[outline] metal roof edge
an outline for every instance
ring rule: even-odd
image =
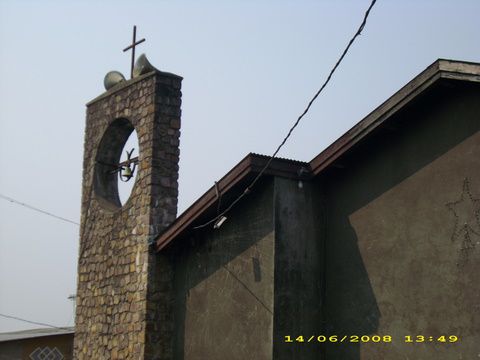
[[[317,175],[334,161],[399,110],[441,78],[480,82],[480,63],[450,60],[446,59],[438,59],[410,81],[334,142],[308,163],[294,160],[275,158],[266,174],[280,176],[299,178],[299,169],[304,168],[313,176]],[[173,222],[166,230],[155,239],[155,250],[159,251],[164,248],[174,239],[188,229],[190,225],[216,203],[217,198],[215,186],[212,186]],[[268,162],[269,156],[250,153],[236,165],[217,183],[219,191],[223,194],[228,192],[248,175],[259,171]]]
[[[44,328],[25,330],[12,332],[8,332],[0,333],[0,343],[3,342],[23,340],[34,338],[50,336],[58,336],[63,335],[74,334],[76,328],[72,327],[67,327],[63,328]]]
[[[224,195],[249,175],[255,173],[259,173],[269,160],[270,156],[249,153],[226,174],[217,183],[218,188],[214,185],[199,198],[188,208],[161,234],[155,240],[155,247],[156,251],[160,251],[176,237],[182,233],[200,216],[216,203],[217,199],[217,188],[221,195]],[[280,158],[275,158],[270,165],[264,174],[294,178],[299,176],[298,172],[302,168],[308,168],[308,163],[299,161]]]
[[[310,165],[313,175],[317,175],[330,165],[334,161],[362,139],[425,90],[442,78],[476,82],[480,82],[480,63],[468,62],[443,59],[438,59],[400,89],[349,130],[310,161]]]

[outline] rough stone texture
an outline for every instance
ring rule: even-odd
[[[149,248],[149,242],[175,219],[177,210],[181,90],[181,78],[172,74],[156,72],[136,78],[112,89],[88,104],[84,150],[81,227],[74,354],[74,359],[172,359],[173,314],[172,309],[172,282],[173,274],[168,257],[164,255],[154,255]],[[98,183],[111,181],[116,175],[108,175],[103,167],[96,164],[96,160],[103,159],[104,153],[110,151],[119,158],[124,137],[133,129],[126,129],[129,123],[120,124],[118,133],[110,134],[108,139],[116,139],[109,150],[109,144],[99,146],[108,127],[119,119],[127,119],[137,131],[140,149],[136,180],[129,199],[122,208],[115,200],[115,195],[106,198]]]

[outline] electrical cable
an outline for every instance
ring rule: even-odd
[[[195,227],[192,229],[198,229],[203,228],[211,224],[216,222],[232,209],[243,197],[249,193],[255,184],[268,168],[273,160],[289,138],[302,119],[307,113],[314,102],[330,81],[332,76],[342,61],[357,37],[360,35],[365,26],[371,10],[377,1],[373,0],[372,1],[365,14],[362,22],[355,34],[350,40],[348,44],[323,84],[310,101],[305,109],[297,119],[293,126],[291,127],[286,136],[269,159],[263,168],[253,180],[245,189],[225,210],[209,221],[201,225]]]
[[[74,224],[78,226],[80,225],[79,223],[51,213],[35,207],[19,201],[7,196],[0,194],[0,198],[2,198],[8,201],[22,206],[30,209],[44,214],[55,218],[60,220]]]
[[[71,328],[65,327],[59,327],[45,323],[33,321],[28,320],[24,319],[14,316],[2,314],[0,314],[0,316],[11,319],[28,323],[38,325],[54,328],[61,330],[71,330]]]

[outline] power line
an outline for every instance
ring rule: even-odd
[[[242,281],[229,269],[224,265],[221,266],[235,279],[255,298],[269,313],[273,315],[272,309],[271,311],[268,306],[264,304],[260,298]]]
[[[25,203],[19,201],[10,197],[0,194],[0,198],[2,198],[13,203],[17,204],[30,209],[41,213],[55,218],[60,220],[74,224],[78,226],[80,225],[79,223],[51,213],[41,209],[35,207]]]
[[[282,148],[302,119],[307,113],[314,102],[330,81],[332,76],[340,64],[354,42],[364,28],[371,10],[376,2],[376,0],[372,0],[372,1],[365,14],[362,22],[355,34],[350,40],[348,44],[323,84],[310,101],[305,109],[297,119],[293,126],[291,127],[286,136],[269,159],[262,169],[250,184],[245,189],[242,194],[235,199],[225,210],[209,221],[201,225],[194,227],[194,229],[202,228],[214,223],[224,216],[228,212],[246,195],[249,193],[254,185],[267,169],[280,150]]]
[[[2,314],[0,314],[0,316],[11,319],[28,323],[38,325],[54,328],[61,330],[71,330],[70,328],[64,327],[59,327],[45,323],[32,321],[24,319],[14,316]]]

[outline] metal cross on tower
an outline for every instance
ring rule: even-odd
[[[125,48],[123,51],[124,52],[128,51],[128,50],[132,49],[131,66],[131,78],[133,78],[133,73],[135,58],[135,46],[145,41],[145,38],[142,39],[138,41],[136,41],[136,25],[134,25],[133,30],[133,39],[132,44]]]

